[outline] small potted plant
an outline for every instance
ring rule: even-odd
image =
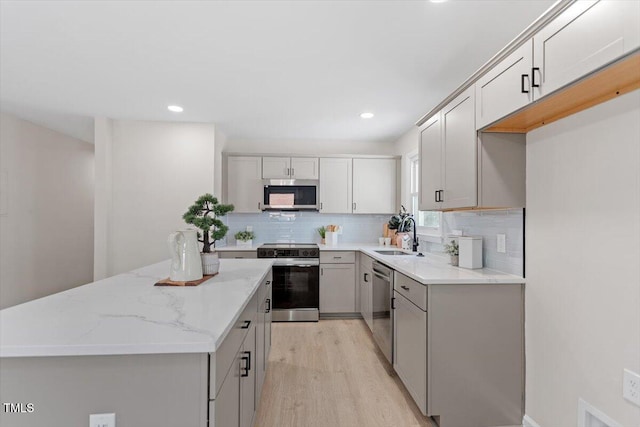
[[[317,228],[317,230],[321,238],[321,244],[325,244],[326,242],[325,237],[326,239],[326,231],[327,231],[325,226],[320,226],[322,227]]]
[[[254,236],[255,238],[255,234],[251,231],[238,231],[234,236],[236,240],[237,246],[242,247],[252,247],[253,241]]]
[[[189,207],[187,212],[182,216],[186,223],[194,225],[201,231],[198,234],[198,241],[204,245],[201,254],[203,275],[212,275],[217,273],[219,268],[219,260],[218,255],[215,251],[215,242],[221,239],[226,235],[228,228],[219,218],[234,210],[234,205],[219,204],[218,199],[211,194],[207,193],[197,199],[195,203]]]
[[[402,244],[402,237],[411,231],[413,225],[407,219],[412,216],[410,213],[408,213],[405,207],[401,205],[401,208],[398,214],[391,217],[388,223],[388,230],[395,230],[396,235],[392,239],[392,244],[393,244],[401,248]]]
[[[459,246],[457,242],[458,241],[453,240],[452,239],[450,244],[445,244],[444,246],[446,254],[447,252],[450,256],[450,264],[453,266],[458,266],[459,264]]]

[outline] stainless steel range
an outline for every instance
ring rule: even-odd
[[[258,258],[276,258],[272,269],[273,277],[273,294],[272,321],[318,321],[319,317],[319,249],[316,244],[276,243],[261,245],[257,251]]]

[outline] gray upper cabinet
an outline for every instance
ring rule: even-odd
[[[233,204],[235,208],[233,212],[240,213],[252,213],[261,211],[262,195],[263,191],[262,180],[262,157],[240,156],[228,156],[227,161],[226,186],[226,203]]]
[[[444,155],[443,166],[444,176],[443,180],[444,186],[440,199],[444,209],[472,207],[477,206],[477,140],[475,124],[475,88],[472,86],[464,92],[446,107],[442,110],[442,143]]]
[[[352,182],[352,158],[320,158],[320,174],[319,189],[320,213],[352,213],[352,199],[353,195]]]
[[[420,210],[456,209],[477,206],[477,138],[475,126],[475,109],[474,86],[465,91],[431,119],[424,124],[421,131],[420,152],[421,171],[420,186]]]
[[[537,98],[546,95],[628,53],[640,46],[640,1],[612,1],[608,0],[590,1],[583,0],[576,2],[550,23],[539,31],[533,38],[535,71],[533,75],[539,87],[535,88]]]
[[[353,158],[353,213],[374,214],[383,214],[396,212],[397,208],[397,160],[394,158],[386,159],[364,158]]]
[[[525,106],[533,101],[533,92],[531,86],[531,78],[530,73],[533,66],[533,41],[529,40],[488,72],[476,82],[476,128],[480,129],[505,116]]]
[[[482,129],[532,103],[586,76],[613,61],[640,47],[640,1],[582,0],[574,3],[508,56],[492,68],[475,82],[477,101],[476,115],[477,129]]]
[[[319,179],[319,163],[318,158],[310,157],[262,157],[262,177],[265,179]]]
[[[441,125],[440,114],[438,113],[421,126],[420,133],[419,153],[420,159],[420,173],[419,198],[419,209],[424,211],[429,210],[437,210],[441,209],[442,204],[439,200],[439,192],[442,187],[442,155],[441,132]]]

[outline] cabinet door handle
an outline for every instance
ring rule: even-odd
[[[368,283],[369,282],[368,277],[369,274],[368,273],[364,273],[364,281]]]
[[[342,256],[334,256],[333,259],[342,259]]]
[[[434,191],[434,194],[435,202],[439,202],[438,197],[439,191],[435,190],[437,191]]]
[[[439,191],[439,202],[443,202],[444,201],[443,198],[443,190],[439,190],[438,193]]]
[[[393,311],[396,307],[395,306],[395,299],[397,298],[393,297],[391,299],[391,308]]]
[[[320,202],[320,210],[324,209],[323,208],[323,204],[324,203]]]
[[[244,351],[243,354],[247,355],[240,358],[245,362],[245,366],[241,368],[244,372],[245,373],[241,373],[241,377],[248,377],[249,375],[249,371],[251,368],[251,352],[249,351]]]
[[[265,313],[269,313],[271,309],[271,299],[266,299],[266,302],[267,306],[265,311],[267,312]]]
[[[266,281],[266,286],[269,286],[271,283],[271,281]]]
[[[294,168],[291,168],[291,172],[290,176],[294,176]]]
[[[534,67],[532,68],[531,77],[531,87],[540,87],[540,85],[536,83],[536,80],[535,77],[537,71],[539,74],[540,68],[538,67]]]
[[[251,321],[250,320],[246,320],[245,319],[244,324],[241,328],[242,329],[248,329],[251,323]]]
[[[261,202],[258,202],[258,210],[261,210]]]
[[[357,210],[356,209],[356,203],[354,202],[353,201],[352,206],[353,211]]]
[[[323,268],[320,269],[320,274],[323,275]]]
[[[401,288],[407,291],[410,291],[410,288],[406,286],[402,285],[401,284]]]
[[[525,89],[525,79],[528,79],[530,75],[526,74],[522,74],[521,77],[521,93],[529,93],[529,89]]]

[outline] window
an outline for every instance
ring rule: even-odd
[[[418,233],[423,234],[434,235],[441,236],[441,213],[436,211],[419,211],[418,203],[419,199],[419,170],[420,164],[418,155],[410,157],[410,195],[411,205],[410,210],[414,217],[418,226]]]

